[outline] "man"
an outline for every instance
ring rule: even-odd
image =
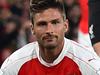
[[[73,41],[64,38],[65,32],[69,31],[68,30],[68,20],[66,20],[64,16],[65,16],[62,3],[56,0],[33,0],[31,6],[31,13],[33,26],[32,30],[35,35],[36,35],[37,41],[29,44],[23,47],[11,55],[4,63],[1,68],[1,71],[2,75],[100,75],[99,73],[100,71],[100,64],[99,66],[100,61],[99,58],[98,58],[94,55],[86,48]],[[97,64],[99,65],[97,66],[96,66]]]
[[[100,5],[100,0],[89,0],[89,31],[92,44],[95,51],[98,55],[99,57],[100,55],[100,21],[99,23],[100,19],[99,21],[100,15],[100,7],[99,9]]]

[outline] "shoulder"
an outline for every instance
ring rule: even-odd
[[[79,52],[82,53],[82,52],[89,53],[93,55],[95,54],[95,52],[94,54],[92,50],[94,49],[92,47],[88,47],[81,44],[72,40],[66,39],[65,40],[65,44],[67,47],[68,51],[71,51],[75,53]],[[65,46],[65,48],[66,48],[66,47]]]
[[[68,45],[66,49],[67,49],[66,56],[67,56],[73,60],[77,63],[81,70],[82,71],[84,71],[85,67],[87,69],[87,72],[91,72],[91,74],[90,75],[93,73],[96,73],[97,69],[99,72],[100,68],[100,65],[97,63],[100,63],[100,58],[94,53],[90,50],[91,48],[86,47],[78,43],[71,40],[67,40],[66,42],[68,43],[65,45]],[[86,71],[84,72],[85,74],[86,72]]]
[[[67,53],[71,54],[76,57],[83,59],[88,59],[95,58],[99,58],[95,52],[91,50],[93,50],[93,48],[91,47],[87,47],[74,41],[66,39],[65,44],[66,45],[68,46],[64,48],[67,49]]]
[[[32,59],[34,55],[34,57],[36,57],[36,53],[35,52],[36,50],[35,49],[36,49],[36,47],[38,47],[37,42],[30,43],[22,47],[23,47],[14,52],[13,54],[10,55],[9,57],[4,61],[3,65],[1,66],[1,70],[4,71],[5,73],[9,71],[10,72],[10,71],[13,71],[14,72],[16,70],[16,73],[23,63],[23,64],[29,60]],[[10,74],[7,74],[7,75],[10,75]],[[15,73],[14,75],[16,75]],[[7,71],[5,72],[5,71]],[[11,74],[12,75],[12,74]]]

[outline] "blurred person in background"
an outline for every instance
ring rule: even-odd
[[[20,16],[18,17],[22,16],[23,12],[23,2],[24,4],[23,0],[12,0],[14,1],[8,3],[10,3],[10,11],[11,11],[13,15]]]
[[[90,37],[92,44],[93,47],[95,51],[98,55],[100,58],[100,0],[89,0],[89,31]]]
[[[1,35],[0,36],[0,48],[1,58],[1,62],[3,62],[8,56],[9,55],[13,52],[15,52],[13,51],[17,49],[17,37],[19,33],[20,25],[21,25],[19,20],[17,19],[19,18],[17,18],[13,16],[14,17],[9,17],[4,20],[3,26],[1,30],[0,31],[2,31]],[[4,55],[5,55],[5,56],[4,57]],[[3,58],[3,59],[2,60],[2,58]],[[0,65],[1,65],[1,64],[0,63]]]
[[[35,36],[36,35],[32,34],[31,27],[32,24],[30,20],[25,20],[25,22],[23,22],[23,23],[20,30],[19,29],[19,33],[17,41],[18,44],[17,45],[18,48],[20,48],[28,43],[32,42],[36,40],[35,37]]]
[[[20,9],[22,10],[19,10],[21,11],[15,10],[22,13],[19,15],[16,13],[17,17],[18,15],[21,22],[21,27],[18,37],[18,48],[20,48],[30,42],[31,42],[35,41],[35,37],[31,32],[31,25],[32,25],[30,20],[29,9],[29,0],[15,0],[12,5],[12,7],[15,6]],[[17,4],[16,5],[16,3],[17,3]],[[23,6],[24,6],[24,7],[23,8]],[[14,7],[14,9],[15,9],[15,8]],[[12,12],[12,9],[11,10]],[[15,11],[14,10],[14,12],[15,12]]]
[[[68,12],[66,12],[66,17],[68,18],[69,22],[69,31],[65,34],[65,38],[66,37],[70,39],[78,42],[78,30],[81,17],[80,7],[78,1],[77,3],[75,2],[71,5],[70,6],[68,9]],[[66,7],[64,8],[67,10]],[[64,5],[66,6],[66,4]],[[67,1],[68,0],[66,0],[66,1]]]
[[[7,0],[0,0],[0,7],[5,8],[10,8],[10,5],[9,5]]]
[[[10,45],[10,43],[13,43],[13,40],[15,40],[18,35],[19,32],[20,26],[21,25],[20,21],[18,20],[19,19],[13,16],[13,17],[10,17],[5,20],[4,23],[3,27],[4,27],[3,34],[1,35],[0,36],[2,36],[0,37],[2,39],[0,40],[0,48],[2,49],[1,47],[5,48],[3,46],[7,46],[7,45]],[[15,47],[14,49],[16,49]],[[11,42],[12,41],[12,42]]]
[[[100,12],[99,7],[100,1],[98,0],[79,0],[81,10],[82,16],[79,27],[79,37],[78,35],[79,39],[78,37],[79,44],[80,43],[90,48],[91,52],[95,53],[94,52],[98,54],[98,56],[100,56],[99,53],[100,55],[100,50],[99,37],[100,39],[99,34],[100,33],[99,30],[100,27],[99,22],[99,18],[98,20]]]
[[[29,9],[29,0],[0,0],[0,39],[1,37],[0,42],[0,65],[2,64],[2,63],[5,59],[7,57],[17,49],[21,48],[23,46],[29,42],[31,42],[35,41],[34,37],[35,38],[34,34],[33,36],[30,29],[30,24]],[[14,35],[14,31],[16,31],[16,27],[14,23],[5,22],[10,18],[11,19],[11,18],[13,19],[15,19],[11,21],[14,21],[16,19],[18,21],[19,21],[18,23],[16,22],[18,24],[20,22],[20,24],[16,26],[18,27],[18,33],[15,33]],[[11,46],[11,43],[13,40],[13,44]],[[9,46],[8,44],[9,41]]]
[[[72,8],[72,5],[77,3],[79,1],[75,0],[64,0],[65,5],[66,3],[65,7],[69,9],[71,6]]]
[[[90,47],[91,45],[89,36],[88,31],[88,0],[78,0],[80,6],[81,16],[80,23],[79,24],[79,28],[78,33],[79,31],[78,36],[78,42],[81,44],[85,45],[86,47]],[[91,49],[90,48],[90,50],[91,50]]]
[[[9,9],[11,8],[5,5],[0,5],[0,22],[9,17],[12,15]],[[1,2],[0,1],[0,3],[1,3]]]

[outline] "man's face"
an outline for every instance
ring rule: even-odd
[[[57,47],[58,45],[62,44],[62,41],[63,43],[65,33],[68,27],[67,22],[64,22],[62,14],[58,9],[49,8],[49,9],[44,10],[43,12],[37,13],[35,14],[34,21],[34,25],[33,30],[36,36],[38,42],[41,47],[48,48],[48,49]]]

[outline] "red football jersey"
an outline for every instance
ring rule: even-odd
[[[1,67],[0,71],[0,75],[100,75],[100,59],[93,53],[87,48],[71,40],[65,38],[64,41],[64,45],[62,50],[60,54],[52,63],[48,63],[42,59],[42,58],[39,52],[39,47],[38,42],[36,42],[30,43],[26,45],[12,54],[10,57],[8,57]]]
[[[71,59],[66,56],[67,57],[63,57],[65,58],[58,64],[54,66],[48,67],[45,66],[41,64],[37,58],[33,59],[29,61],[24,64],[23,65],[19,71],[18,75],[82,75],[79,69],[79,68],[75,62]]]

